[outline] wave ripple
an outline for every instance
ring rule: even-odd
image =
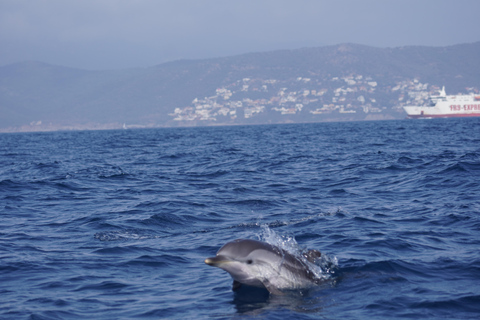
[[[12,134],[0,134],[0,319],[126,319],[137,318],[200,319],[244,317],[294,319],[475,319],[480,317],[480,132],[478,119],[441,119],[430,121],[403,121],[138,130]],[[319,274],[328,279],[314,290],[281,296],[270,295],[264,291],[247,289],[232,293],[230,275],[202,263],[205,258],[214,255],[223,244],[238,238],[262,239],[299,255],[307,248],[321,250],[323,258],[316,262]]]

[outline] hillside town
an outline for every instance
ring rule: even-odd
[[[406,80],[398,82],[393,86],[385,86],[372,77],[361,75],[350,75],[343,77],[332,77],[328,79],[315,79],[308,77],[299,77],[290,80],[262,79],[243,78],[225,86],[220,87],[209,97],[195,98],[190,105],[176,108],[169,114],[174,121],[183,122],[195,121],[224,122],[228,120],[233,121],[240,118],[247,119],[258,117],[264,114],[283,116],[303,115],[306,119],[321,116],[350,116],[349,119],[365,119],[367,115],[377,115],[376,119],[400,118],[404,117],[403,105],[422,105],[428,103],[429,96],[437,94],[442,86],[423,83],[417,79]],[[478,88],[466,88],[466,93],[478,93]]]

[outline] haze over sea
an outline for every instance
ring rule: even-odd
[[[480,319],[480,118],[396,121],[102,131],[0,134],[0,319],[6,319],[223,319],[240,318],[273,319]],[[329,279],[317,289],[280,296],[269,295],[260,290],[232,292],[230,275],[222,270],[205,265],[203,259],[214,255],[223,244],[238,238],[261,239],[289,249],[293,246],[320,250],[326,258],[321,265]]]

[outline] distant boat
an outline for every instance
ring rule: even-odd
[[[126,123],[123,124],[123,129],[128,129],[126,125]]]
[[[403,107],[407,114],[407,118],[439,118],[462,117],[476,117],[480,116],[480,95],[446,95],[445,88],[444,86],[437,96],[430,96],[430,104],[426,106],[407,106]]]

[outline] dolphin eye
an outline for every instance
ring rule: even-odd
[[[253,262],[250,258],[248,261],[247,259],[247,264],[252,264]]]

